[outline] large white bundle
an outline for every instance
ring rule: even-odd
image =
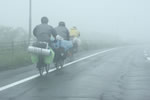
[[[40,55],[49,56],[51,53],[50,49],[38,48],[39,47],[29,46],[28,49],[29,52],[32,53]]]

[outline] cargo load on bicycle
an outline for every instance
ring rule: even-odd
[[[28,51],[31,53],[31,57],[32,63],[38,63],[39,59],[38,55],[39,56],[41,56],[39,55],[44,56],[44,63],[47,64],[51,64],[53,61],[55,53],[54,52],[52,49],[53,48],[47,47],[46,48],[46,44],[45,46],[42,42],[36,42],[34,43],[28,47]]]

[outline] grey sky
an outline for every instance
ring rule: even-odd
[[[104,33],[109,35],[112,34],[112,35],[116,34],[120,36],[125,38],[137,40],[144,39],[150,37],[150,15],[149,11],[150,9],[150,5],[149,7],[150,1],[148,0],[32,0],[33,2],[33,27],[37,24],[41,23],[40,22],[40,18],[43,16],[48,16],[51,25],[55,27],[59,21],[65,21],[67,25],[68,29],[69,28],[75,25],[76,26],[83,32],[97,32]],[[28,0],[1,0],[0,7],[1,18],[0,19],[0,25],[3,25],[17,27],[23,27],[28,30]]]

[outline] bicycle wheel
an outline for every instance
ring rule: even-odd
[[[64,60],[61,60],[60,63],[61,68],[63,68],[64,62]]]
[[[59,68],[59,62],[56,62],[55,65],[56,70],[60,69]]]
[[[48,74],[50,68],[50,64],[47,64],[45,67],[46,73]]]
[[[44,72],[44,67],[42,66],[38,68],[40,75],[41,76],[43,76]]]

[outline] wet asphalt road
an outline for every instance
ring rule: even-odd
[[[118,48],[114,50],[107,52],[98,55],[76,63],[56,71],[49,73],[47,76],[43,77],[39,77],[32,80],[13,87],[0,92],[0,100],[150,100],[150,61],[148,61],[144,55],[144,53],[145,47],[139,47],[133,46],[135,47],[130,47]]]

